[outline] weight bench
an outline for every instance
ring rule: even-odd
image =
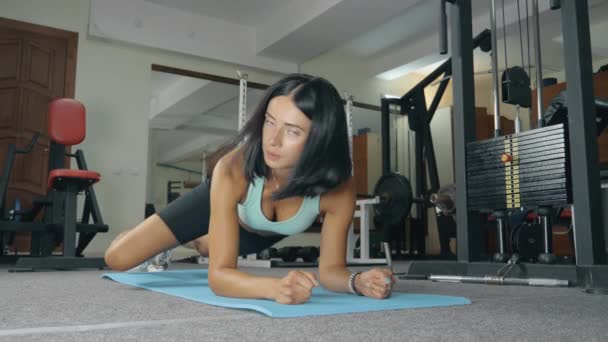
[[[358,208],[355,212],[354,218],[360,218],[359,240],[360,252],[359,257],[355,257],[354,253],[357,237],[354,231],[353,221],[350,226],[347,239],[347,264],[387,264],[387,258],[370,258],[370,236],[369,232],[370,222],[370,215],[374,205],[380,203],[380,197],[373,197],[375,198],[360,199],[355,202]]]

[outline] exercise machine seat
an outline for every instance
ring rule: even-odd
[[[98,172],[86,170],[58,169],[54,169],[49,174],[47,188],[50,192],[52,190],[65,191],[69,184],[76,184],[76,190],[81,191],[100,181],[101,176]]]

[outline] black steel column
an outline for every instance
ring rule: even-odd
[[[481,227],[471,226],[474,221],[468,210],[467,195],[466,156],[466,144],[475,140],[475,104],[473,70],[473,49],[471,0],[457,0],[451,6],[451,50],[453,78],[454,133],[455,173],[457,212],[456,216],[457,228],[457,251],[458,261],[463,262],[479,260],[481,250],[480,231]]]
[[[564,0],[562,4],[562,9],[561,13],[564,45],[564,54],[567,88],[568,118],[574,209],[576,265],[593,265],[605,262],[604,235],[601,208],[601,195],[599,175],[598,154],[592,75],[592,69],[588,7],[587,1],[579,0]]]
[[[63,257],[75,257],[76,241],[76,236],[77,196],[78,192],[75,184],[66,185],[65,194],[65,203],[64,201],[65,208],[63,230]]]

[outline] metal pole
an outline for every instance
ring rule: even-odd
[[[491,55],[492,59],[492,73],[493,85],[494,115],[494,119],[495,137],[500,136],[501,134],[500,116],[499,97],[499,83],[498,72],[497,49],[497,39],[496,35],[497,31],[496,26],[496,7],[495,0],[491,0],[491,33],[492,51]],[[503,39],[507,39],[504,36]]]
[[[383,98],[381,100],[381,130],[382,152],[382,165],[383,175],[389,174],[391,172],[390,139],[390,104],[389,99]]]
[[[244,126],[247,120],[247,109],[246,105],[247,95],[247,81],[248,75],[245,73],[240,72],[242,71],[236,71],[240,81],[239,84],[239,115],[238,130],[240,131]]]
[[[201,176],[202,182],[206,181],[208,175],[207,174],[207,169],[208,165],[207,161],[208,153],[207,151],[204,151],[202,157],[201,162],[202,160],[202,178]]]
[[[345,111],[347,126],[348,137],[349,147],[349,151],[351,163],[351,173],[354,175],[353,149],[353,129],[352,118],[353,100],[353,96],[346,93],[344,94],[345,104]]]
[[[502,218],[497,218],[496,223],[497,221],[497,226],[498,242],[499,246],[498,247],[498,251],[501,255],[505,253],[505,232],[504,221],[504,217]]]
[[[536,77],[537,103],[537,127],[543,127],[542,114],[544,109],[543,100],[542,66],[541,53],[540,38],[539,17],[538,0],[532,0],[533,12],[533,31],[534,45],[535,55]]]
[[[541,218],[541,219],[543,230],[543,241],[544,247],[543,245],[543,250],[545,254],[551,254],[552,250],[552,240],[550,224],[550,220],[548,216],[545,216]]]
[[[518,104],[516,107],[516,114],[515,123],[515,132],[516,134],[521,132],[521,124],[522,126],[520,115],[520,107]]]
[[[567,280],[547,278],[507,278],[495,276],[486,276],[482,277],[466,276],[435,275],[434,275],[429,276],[429,280],[439,282],[466,283],[497,285],[507,285],[530,286],[564,287],[570,286],[570,282]]]

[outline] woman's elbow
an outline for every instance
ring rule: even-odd
[[[331,273],[331,272],[332,271],[319,269],[319,282],[322,286],[327,287],[327,285],[332,281],[330,280],[332,276]]]
[[[215,270],[209,269],[208,272],[208,285],[211,290],[215,295],[222,296],[222,289],[223,287],[221,286],[222,278],[221,271],[219,270]]]

